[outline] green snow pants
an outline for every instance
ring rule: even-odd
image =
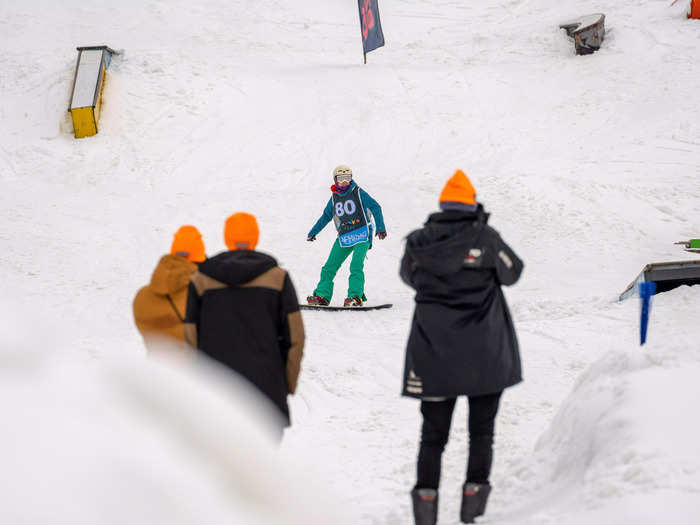
[[[330,301],[332,297],[334,285],[333,281],[339,269],[348,256],[352,253],[352,259],[350,265],[350,272],[347,297],[363,297],[364,293],[365,276],[363,271],[365,258],[370,247],[370,242],[366,242],[360,243],[348,248],[341,247],[337,239],[333,244],[331,251],[328,258],[321,271],[320,280],[313,294],[326,298]]]

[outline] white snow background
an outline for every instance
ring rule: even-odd
[[[506,291],[520,338],[525,381],[504,395],[497,423],[492,497],[483,524],[698,524],[700,501],[698,289],[685,287],[654,297],[647,345],[639,348],[639,301],[615,302],[618,295],[647,262],[691,259],[672,242],[700,236],[700,122],[700,22],[685,19],[685,2],[643,1],[506,0],[483,2],[380,0],[381,17],[387,44],[363,61],[355,0],[62,1],[2,0],[0,4],[0,266],[4,281],[0,328],[2,401],[0,523],[279,523],[279,511],[291,522],[337,523],[328,507],[356,523],[399,524],[412,522],[408,493],[414,482],[420,419],[417,401],[399,398],[404,349],[413,307],[412,293],[397,277],[404,236],[436,209],[440,188],[457,167],[468,172],[497,230],[526,262],[521,282]],[[366,267],[369,302],[393,302],[394,309],[367,313],[304,312],[308,343],[298,393],[291,401],[293,424],[278,455],[247,419],[252,408],[245,393],[226,401],[230,386],[218,373],[198,381],[180,368],[149,361],[132,320],[131,302],[182,223],[200,228],[210,255],[223,250],[222,222],[234,211],[254,212],[261,226],[260,250],[273,254],[292,276],[301,298],[311,293],[335,235],[330,224],[313,244],[304,239],[328,199],[333,166],[350,164],[357,182],[382,204],[389,236],[371,249]],[[75,140],[67,109],[78,46],[101,44],[121,50],[108,71],[98,136]],[[444,458],[439,523],[456,525],[465,464],[465,405],[461,400]],[[579,58],[558,24],[594,11],[606,13],[607,37],[599,53]],[[346,268],[337,275],[335,303],[345,297]],[[189,426],[175,423],[167,401],[181,409]]]

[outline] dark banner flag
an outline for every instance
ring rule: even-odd
[[[365,64],[367,53],[380,47],[384,46],[384,38],[381,25],[378,8],[378,0],[358,0],[358,5],[359,9],[362,35],[364,58]]]

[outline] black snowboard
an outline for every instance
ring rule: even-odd
[[[364,311],[390,308],[394,305],[386,303],[388,304],[373,305],[354,307],[335,306],[331,305],[327,306],[317,305],[301,304],[299,305],[300,309],[305,310],[311,310],[348,311]]]

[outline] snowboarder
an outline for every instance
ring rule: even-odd
[[[133,312],[135,323],[144,340],[144,343],[149,351],[155,351],[158,347],[171,348],[174,344],[185,350],[183,325],[186,308],[187,292],[190,278],[197,269],[197,265],[206,259],[205,247],[200,233],[195,226],[185,225],[176,232],[172,243],[170,253],[161,257],[152,275],[150,284],[140,289],[133,302]]]
[[[352,171],[348,166],[340,165],[333,170],[334,184],[331,188],[332,195],[325,208],[322,215],[307,235],[307,241],[314,241],[317,234],[333,219],[338,233],[337,242],[334,241],[330,254],[321,271],[320,280],[312,295],[306,298],[309,305],[329,306],[333,293],[334,285],[333,281],[340,267],[350,254],[352,255],[347,297],[344,301],[345,307],[360,307],[366,299],[364,291],[365,280],[364,271],[364,261],[368,251],[371,247],[374,225],[372,219],[376,222],[376,236],[381,240],[386,238],[386,230],[380,205],[353,181]]]
[[[521,367],[517,337],[501,286],[515,284],[521,273],[524,264],[487,222],[489,216],[475,200],[476,192],[465,174],[458,169],[445,186],[438,201],[442,212],[431,214],[423,227],[408,236],[400,270],[402,280],[416,290],[416,306],[406,350],[403,395],[421,399],[422,431],[417,466],[417,481],[411,493],[416,525],[435,525],[437,517],[441,456],[448,439],[451,420],[457,396],[467,395],[469,404],[468,428],[469,436],[469,452],[466,480],[462,488],[461,521],[468,524],[484,512],[491,488],[489,478],[492,462],[494,424],[502,391],[521,381]]]
[[[290,425],[287,395],[295,393],[302,358],[304,343],[304,328],[295,289],[287,272],[278,266],[276,260],[271,256],[255,250],[259,236],[258,224],[254,216],[246,213],[235,213],[228,218],[225,224],[224,237],[228,250],[206,260],[191,278],[188,295],[185,334],[188,343],[210,357],[229,367],[246,378],[271,400],[280,412],[280,437],[283,428]]]

